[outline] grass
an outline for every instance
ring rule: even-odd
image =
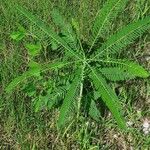
[[[66,130],[61,133],[58,132],[56,126],[56,119],[58,114],[58,110],[47,111],[47,110],[41,112],[35,113],[29,97],[24,93],[18,90],[17,90],[11,95],[6,95],[4,89],[12,79],[23,72],[27,68],[28,57],[25,49],[22,43],[16,43],[10,39],[10,34],[17,29],[19,24],[25,23],[26,27],[29,31],[33,31],[34,27],[26,23],[18,13],[14,9],[14,3],[22,5],[26,7],[47,23],[51,23],[50,12],[53,7],[57,7],[69,18],[75,18],[80,23],[80,31],[83,35],[83,39],[86,41],[89,37],[88,31],[96,13],[99,7],[102,7],[103,0],[100,1],[96,0],[80,0],[80,3],[76,0],[69,1],[65,0],[50,1],[44,0],[9,0],[0,2],[0,8],[2,13],[0,14],[1,20],[1,25],[0,30],[1,34],[0,39],[0,149],[16,149],[20,150],[52,149],[57,150],[61,149],[66,150],[74,149],[75,150],[79,149],[88,150],[96,150],[100,149],[104,150],[111,149],[138,149],[149,150],[150,140],[149,135],[145,135],[142,130],[142,124],[145,119],[149,119],[150,113],[149,109],[150,101],[150,79],[129,81],[130,82],[113,85],[119,92],[120,99],[125,111],[126,121],[133,123],[130,128],[131,132],[123,132],[118,129],[108,112],[105,113],[105,118],[98,123],[95,122],[91,119],[80,118],[79,123],[71,122]],[[116,20],[112,26],[112,33],[119,27],[128,23],[129,21],[144,17],[150,13],[150,3],[146,0],[138,0],[135,2],[131,1],[126,8]],[[133,44],[128,49],[128,51],[123,51],[119,56],[126,55],[135,59],[148,68],[150,67],[150,65],[147,60],[150,56],[149,52],[150,44],[150,31],[142,36]],[[29,41],[25,40],[22,42],[29,42],[33,39],[28,39]]]

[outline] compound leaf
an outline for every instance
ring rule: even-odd
[[[65,100],[64,98],[63,103],[60,110],[60,115],[58,121],[58,126],[59,128],[64,126],[64,125],[66,122],[67,117],[69,113],[72,109],[74,102],[75,101],[77,97],[76,96],[77,91],[81,82],[82,77],[81,76],[82,70],[80,67],[76,72],[76,74],[74,80],[73,79],[71,86],[70,84],[70,89],[69,87],[67,94],[66,92]]]
[[[150,18],[149,16],[141,20],[139,20],[135,22],[131,23],[128,25],[124,27],[116,33],[110,36],[107,41],[103,44],[101,48],[97,49],[97,51],[95,55],[92,57],[95,58],[101,55],[102,56],[103,56],[107,53],[106,52],[110,54],[113,54],[120,51],[123,48],[129,45],[130,44],[143,33],[149,28],[150,28]]]
[[[103,77],[99,74],[97,72],[95,69],[91,68],[91,73],[89,75],[92,80],[92,82],[93,82],[96,89],[99,93],[100,96],[105,103],[106,105],[109,109],[116,120],[119,127],[123,129],[126,129],[126,125],[124,120],[122,116],[121,110],[118,98],[114,92],[108,85]]]

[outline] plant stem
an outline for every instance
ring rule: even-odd
[[[77,120],[79,120],[80,111],[81,105],[82,95],[83,91],[83,87],[84,75],[84,70],[86,65],[86,61],[83,62],[82,76],[81,74],[82,77],[80,87],[80,91],[78,99],[78,103],[77,114]]]
[[[81,102],[83,89],[83,83],[81,83],[80,88],[80,92],[78,100],[78,105],[77,116],[77,120],[79,120],[80,110],[81,106]]]

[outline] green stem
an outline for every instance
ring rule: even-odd
[[[84,70],[86,66],[85,60],[83,63],[83,67],[81,76],[82,76],[80,87],[80,91],[78,99],[78,106],[77,110],[78,108],[77,113],[77,120],[79,120],[80,111],[81,105],[82,95],[83,91],[83,87],[84,75]]]

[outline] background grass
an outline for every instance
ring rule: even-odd
[[[150,119],[150,113],[149,109],[150,103],[150,79],[141,80],[139,79],[115,85],[114,86],[119,92],[119,97],[125,112],[126,120],[132,124],[130,127],[131,132],[127,133],[120,131],[109,113],[105,117],[101,122],[97,123],[90,119],[81,118],[81,121],[77,123],[70,123],[67,129],[60,134],[57,130],[56,126],[56,122],[58,114],[58,110],[54,110],[50,111],[46,110],[41,112],[35,113],[32,106],[30,98],[24,93],[18,90],[14,93],[10,95],[5,94],[4,89],[12,79],[26,70],[28,60],[28,56],[25,48],[22,44],[33,40],[31,39],[26,39],[20,43],[16,43],[10,39],[10,34],[18,28],[19,24],[25,25],[28,31],[34,31],[36,33],[37,29],[30,24],[26,22],[14,8],[14,4],[19,4],[25,7],[33,13],[40,17],[43,21],[50,25],[51,21],[50,12],[54,7],[58,7],[63,14],[69,19],[74,18],[80,23],[80,31],[82,34],[85,42],[90,37],[89,32],[94,16],[99,8],[101,8],[105,0],[69,0],[6,0],[8,1],[0,0],[0,21],[1,19],[0,28],[0,149],[19,149],[24,150],[49,149],[78,150],[76,149],[95,150],[100,149],[104,150],[111,149],[126,149],[135,149],[148,150],[150,146],[150,136],[143,133],[142,128],[142,124],[145,119]],[[128,23],[137,19],[140,19],[150,14],[150,2],[147,0],[134,0],[129,2],[126,8],[113,23],[111,30],[107,34],[113,33],[118,28]],[[150,67],[149,61],[150,55],[150,31],[137,39],[135,43],[131,45],[120,54],[120,57],[128,57],[136,60],[149,69]]]

